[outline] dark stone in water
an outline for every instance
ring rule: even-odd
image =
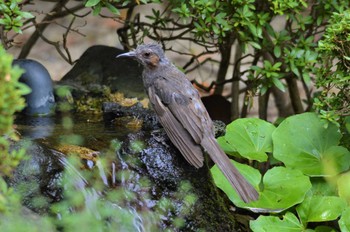
[[[184,227],[179,231],[196,231],[200,229],[204,229],[204,231],[235,231],[235,220],[226,203],[225,198],[215,185],[211,176],[208,165],[206,163],[203,168],[197,169],[190,165],[186,161],[179,152],[172,144],[163,130],[142,131],[134,134],[130,134],[123,144],[121,157],[128,165],[128,169],[132,170],[139,174],[134,176],[147,176],[151,181],[151,189],[149,193],[152,199],[156,202],[163,198],[170,199],[172,203],[173,208],[166,211],[163,216],[163,220],[161,225],[162,229],[169,228],[170,221],[174,218],[184,216],[186,221]],[[191,193],[195,194],[197,200],[195,204],[189,208],[185,214],[180,209],[186,208],[186,204],[185,195],[181,195],[180,186],[185,181],[191,184]],[[132,144],[140,141],[144,142],[145,147],[141,152],[135,151]],[[136,178],[135,183],[139,181]]]
[[[187,162],[171,142],[159,123],[156,115],[153,110],[145,109],[138,104],[131,107],[123,107],[116,103],[104,103],[104,119],[108,121],[112,120],[117,117],[131,116],[144,120],[144,125],[141,131],[134,133],[130,133],[123,142],[120,158],[124,164],[122,168],[132,170],[137,173],[135,182],[131,184],[132,188],[137,189],[143,189],[134,187],[139,182],[138,178],[142,176],[146,177],[152,181],[150,193],[155,204],[163,198],[171,199],[175,208],[182,208],[186,204],[184,200],[178,198],[180,185],[185,181],[189,182],[192,187],[192,191],[198,198],[195,204],[186,215],[186,220],[185,227],[180,231],[195,231],[201,228],[207,231],[235,231],[235,220],[232,214],[228,209],[227,198],[215,185],[209,170],[209,165],[213,162],[207,159],[208,162],[201,169],[196,169]],[[181,212],[167,212],[162,223],[162,229],[168,228],[170,217],[176,217],[181,216]],[[220,121],[214,121],[217,136],[222,136],[225,132],[225,124]],[[144,148],[140,151],[134,149],[134,144],[141,143]],[[145,193],[136,191],[134,192],[141,195]]]
[[[116,92],[116,91],[124,93],[126,97],[133,97],[144,98],[146,95],[144,91],[141,75],[142,75],[142,68],[136,61],[123,59],[116,59],[116,55],[126,52],[114,47],[99,45],[90,47],[86,50],[75,65],[57,84],[70,86],[73,90],[73,96],[78,98],[87,94],[94,95],[94,94],[99,95],[103,90],[102,86],[106,86],[110,88],[112,92]]]
[[[26,71],[20,77],[19,81],[29,86],[33,91],[29,94],[24,96],[26,101],[27,105],[23,112],[28,115],[40,116],[49,115],[54,112],[55,104],[55,100],[53,92],[53,86],[51,78],[49,73],[45,67],[37,61],[28,59],[19,59],[13,61],[13,65],[17,65]]]
[[[141,104],[139,103],[134,105],[130,107],[125,107],[120,105],[120,104],[112,102],[105,102],[102,107],[104,120],[105,122],[109,122],[113,121],[113,119],[120,117],[131,116],[143,121],[143,129],[146,130],[158,129],[162,127],[161,126],[158,120],[156,115],[154,114],[153,110],[143,108]]]
[[[63,198],[62,193],[62,189],[60,185],[62,173],[64,167],[60,161],[62,154],[45,146],[35,142],[30,142],[30,146],[27,148],[26,153],[30,154],[27,159],[22,161],[16,169],[12,177],[8,181],[10,186],[13,187],[20,192],[23,198],[23,204],[30,209],[37,213],[43,214],[48,212],[51,204],[59,201]],[[26,147],[26,141],[21,141],[21,142],[14,144],[11,149],[19,149],[22,147]]]

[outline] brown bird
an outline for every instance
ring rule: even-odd
[[[227,156],[219,146],[214,136],[213,127],[213,123],[208,113],[201,100],[198,92],[184,74],[180,71],[169,61],[160,45],[152,43],[150,44],[139,45],[134,51],[122,54],[116,57],[130,57],[135,59],[144,66],[143,75],[143,82],[153,108],[158,116],[160,121],[171,141],[178,149],[189,163],[198,169],[203,166],[204,157],[203,152],[207,152],[211,158],[218,166],[225,176],[241,197],[243,201],[248,202],[258,199],[258,193],[246,180],[232,164]]]

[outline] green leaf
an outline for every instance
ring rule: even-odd
[[[345,117],[344,121],[346,130],[347,130],[349,134],[350,132],[350,116],[346,116],[348,117]]]
[[[85,3],[85,7],[90,7],[95,6],[100,3],[101,0],[89,0]]]
[[[300,74],[298,69],[295,65],[294,62],[291,62],[290,65],[290,67],[292,71],[296,76],[300,77]]]
[[[321,177],[319,178],[315,177],[311,179],[312,186],[311,193],[313,196],[337,196],[337,193],[336,186],[333,185],[326,181],[326,179]]]
[[[303,73],[302,72],[302,76],[304,81],[308,86],[311,82],[311,78],[309,74],[310,73],[305,73],[307,72]]]
[[[21,12],[20,15],[21,16],[24,18],[29,19],[30,18],[34,18],[34,17],[31,13],[27,12]]]
[[[333,176],[339,173],[349,169],[350,165],[350,153],[345,147],[339,146],[333,146],[324,151],[324,152],[322,156],[323,169],[324,175]]]
[[[253,160],[257,160],[262,162],[267,160],[267,152],[272,152],[272,133],[275,129],[275,126],[270,123],[260,119],[256,118],[246,118],[242,119],[238,119],[229,124],[226,129],[226,133],[224,137],[227,144],[235,150],[242,156],[249,159]]]
[[[261,49],[262,48],[260,44],[253,41],[250,41],[249,44],[255,48],[257,49]]]
[[[227,154],[236,156],[237,154],[237,152],[235,148],[226,140],[224,136],[220,136],[222,137],[218,137],[217,140],[218,143],[225,153]]]
[[[101,4],[96,5],[93,9],[93,15],[96,16],[100,13],[102,8]]]
[[[235,203],[235,205],[243,207],[245,204],[240,198],[236,191],[233,189],[231,185],[223,174],[220,170],[217,165],[215,165],[211,168],[211,172],[216,186],[223,190],[230,200]],[[261,175],[259,171],[248,165],[242,164],[235,161],[231,160],[232,163],[238,170],[255,189],[258,189],[261,179]]]
[[[338,193],[340,197],[348,202],[349,205],[350,201],[350,184],[349,186],[350,180],[350,172],[345,172],[347,173],[342,174],[337,180]]]
[[[341,147],[337,147],[341,137],[337,127],[331,123],[327,125],[325,121],[321,120],[315,113],[305,113],[289,117],[284,120],[272,134],[273,146],[273,154],[275,158],[283,162],[288,167],[298,169],[302,171],[305,174],[313,176],[321,176],[330,175],[326,171],[333,169],[337,172],[344,171],[345,168],[348,167],[350,162],[349,151]],[[326,163],[331,161],[332,166]]]
[[[258,201],[251,202],[245,206],[254,210],[258,212],[280,212],[293,206],[303,201],[306,194],[311,188],[311,183],[308,176],[303,175],[300,171],[282,167],[274,167],[266,172],[263,178],[263,191],[259,193],[260,195]]]
[[[348,207],[343,213],[339,221],[338,222],[340,228],[342,232],[349,232],[350,230],[350,208]]]
[[[275,46],[274,48],[274,52],[273,50],[275,56],[277,57],[275,58],[279,58],[281,55],[281,47],[279,46]]]
[[[284,92],[285,92],[285,88],[283,83],[281,82],[279,78],[274,78],[276,77],[272,78],[272,81],[277,88]]]
[[[293,213],[289,212],[288,212],[284,215],[282,220],[277,216],[260,216],[254,221],[250,221],[250,228],[255,232],[287,232],[300,232],[305,230],[305,229],[298,219]]]
[[[293,170],[282,167],[275,167],[267,171],[263,179],[263,191],[259,193],[259,200],[252,202],[244,203],[216,165],[211,170],[215,184],[221,189],[222,189],[229,198],[236,206],[249,209],[255,212],[280,212],[297,204],[303,201],[304,197],[311,187],[310,179],[297,170]],[[233,163],[244,177],[253,185],[256,190],[258,188],[261,178],[259,171],[247,165],[240,164],[233,161]]]
[[[338,197],[334,196],[312,196],[306,198],[296,209],[300,219],[305,223],[310,222],[318,222],[331,221],[336,219],[339,217],[346,206],[346,202],[342,199]]]
[[[309,230],[310,232],[314,231],[315,232],[337,232],[337,230],[331,227],[327,226],[318,226],[314,229],[316,230]]]
[[[116,15],[119,15],[120,13],[118,9],[114,6],[111,4],[107,2],[105,2],[105,4],[109,11]]]

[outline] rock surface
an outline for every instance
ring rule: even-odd
[[[103,91],[102,85],[110,88],[112,92],[118,91],[124,93],[126,97],[135,97],[142,98],[146,96],[143,87],[142,79],[141,78],[142,68],[136,61],[121,59],[116,59],[116,56],[125,52],[121,50],[113,47],[98,45],[89,48],[85,51],[75,65],[58,83],[60,85],[67,85],[73,88],[73,95],[76,97],[87,94],[91,94],[92,95]]]

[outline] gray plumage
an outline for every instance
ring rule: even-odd
[[[247,202],[258,199],[258,193],[245,179],[232,164],[227,156],[218,145],[214,136],[213,125],[208,113],[201,100],[198,92],[182,72],[177,69],[166,57],[160,45],[156,44],[146,44],[138,46],[136,50],[117,56],[120,57],[131,57],[136,59],[144,66],[143,77],[143,82],[151,103],[160,121],[171,141],[176,146],[187,161],[196,168],[202,167],[204,159],[203,150],[208,153],[211,158],[217,165],[241,197],[243,201]]]

